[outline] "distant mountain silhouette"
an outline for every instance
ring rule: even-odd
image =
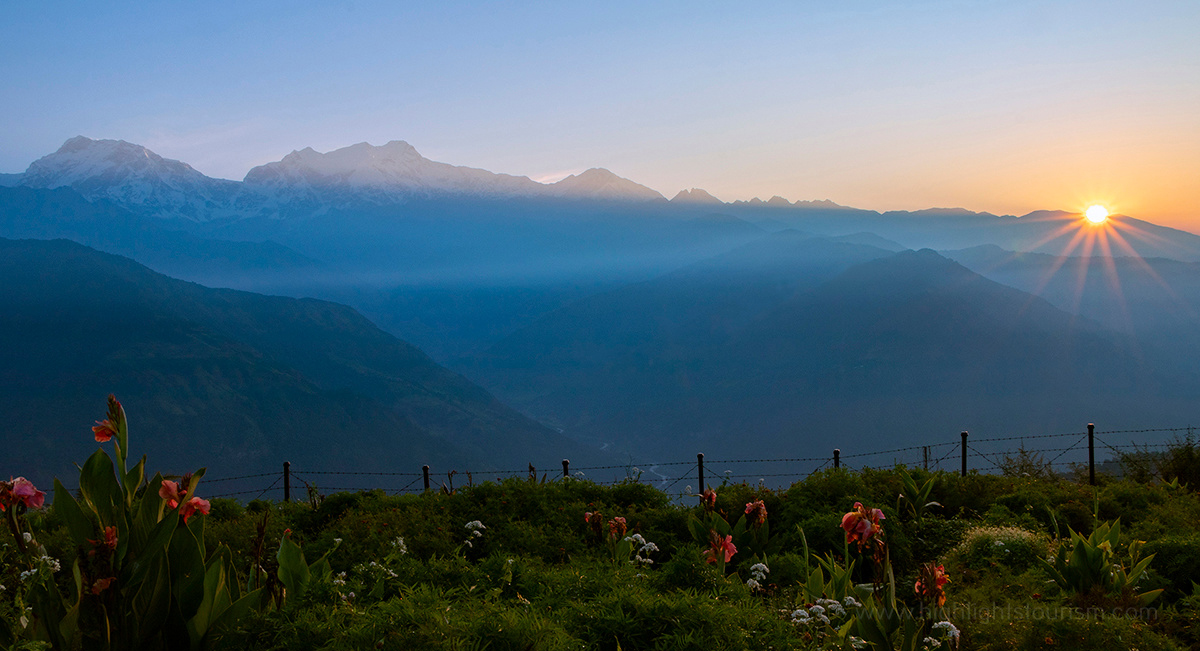
[[[101,253],[67,241],[0,240],[0,301],[7,307],[0,319],[0,336],[7,343],[0,352],[0,407],[13,416],[0,438],[11,449],[21,448],[22,472],[32,475],[64,474],[93,447],[88,426],[102,413],[105,394],[115,392],[128,409],[139,452],[152,454],[156,468],[180,470],[208,464],[215,476],[274,470],[286,458],[299,468],[415,472],[425,462],[439,469],[523,467],[534,453],[585,461],[591,453],[506,407],[481,388],[439,366],[415,348],[383,332],[353,310],[337,304],[210,289],[157,274],[128,259]]]
[[[1089,419],[1113,422],[1150,406],[1178,414],[1189,408],[1128,350],[1126,341],[1095,323],[1069,315],[1038,298],[988,280],[929,250],[894,253],[857,245],[785,234],[743,248],[741,255],[716,259],[655,281],[603,294],[560,309],[502,341],[463,369],[513,405],[580,438],[615,442],[619,449],[680,459],[699,451],[729,455],[811,455],[813,444],[827,455],[831,437],[848,445],[914,444],[963,429],[1003,431],[1073,427]]]
[[[321,271],[322,263],[275,242],[267,241],[231,241],[201,237],[176,227],[169,221],[132,212],[108,200],[87,201],[73,188],[65,187],[49,190],[15,187],[0,189],[0,237],[46,239],[66,238],[106,252],[128,256],[169,275],[197,280],[242,276],[248,277]]]

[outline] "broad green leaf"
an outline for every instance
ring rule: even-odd
[[[89,539],[94,539],[95,533],[95,525],[83,511],[74,497],[63,485],[59,480],[55,478],[54,485],[55,500],[53,506],[54,512],[62,517],[75,545],[82,547],[88,544]]]

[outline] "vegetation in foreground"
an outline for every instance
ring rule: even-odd
[[[119,403],[111,399],[108,418],[92,429],[103,447],[82,465],[78,494],[56,482],[53,507],[44,507],[45,494],[20,477],[0,484],[0,501],[7,530],[0,553],[0,645],[8,648],[183,649],[935,649],[1200,649],[1200,531],[1200,496],[1186,482],[1196,474],[1194,442],[1183,440],[1164,456],[1128,458],[1128,479],[1101,476],[1097,488],[1058,477],[1024,454],[1009,460],[1004,475],[955,475],[906,469],[823,470],[784,490],[724,484],[680,503],[637,481],[604,487],[583,479],[487,483],[452,491],[390,497],[379,491],[323,496],[314,490],[303,503],[203,499],[203,470],[183,478],[147,477],[144,459],[128,468],[129,432]],[[112,440],[115,460],[102,448]]]

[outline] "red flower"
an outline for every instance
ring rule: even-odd
[[[950,581],[942,565],[935,565],[931,562],[921,567],[917,580],[914,585],[914,591],[917,597],[924,603],[939,606],[943,606],[947,600],[942,587]]]
[[[716,492],[711,489],[705,488],[701,497],[701,504],[706,512],[710,513],[714,511],[716,506],[717,496]]]
[[[623,517],[616,517],[608,522],[609,533],[609,537],[613,539],[619,539],[625,536],[627,529],[626,519]]]
[[[104,541],[106,546],[111,550],[116,550],[118,541],[117,530],[115,526],[110,526],[105,528],[104,535]]]
[[[716,563],[724,554],[724,562],[728,563],[738,550],[732,542],[732,536],[728,535],[723,538],[714,530],[710,530],[710,548],[703,551],[703,555],[707,563]]]
[[[760,527],[766,522],[767,516],[767,511],[765,505],[762,500],[756,500],[746,504],[745,513],[750,516],[751,523],[756,527]]]
[[[175,508],[186,493],[186,489],[181,493],[179,486],[176,482],[169,480],[163,480],[160,487],[159,494],[161,498],[168,501],[170,508]]]
[[[98,595],[109,587],[112,583],[116,581],[115,577],[106,578],[97,580],[93,585],[91,591],[93,595]]]
[[[44,505],[45,493],[36,489],[32,483],[23,477],[19,477],[6,482],[7,486],[0,487],[0,511],[4,510],[10,505],[14,505],[19,502],[24,503],[28,509],[39,509]]]
[[[193,497],[184,503],[180,510],[180,514],[186,524],[189,517],[196,512],[207,515],[210,511],[210,501],[197,497]]]
[[[870,539],[882,531],[881,521],[886,518],[880,509],[872,509],[868,511],[860,502],[856,502],[852,510],[844,515],[841,526],[847,532],[847,543],[857,542],[861,551],[864,544],[869,543]]]
[[[92,427],[94,437],[97,442],[103,443],[109,441],[112,437],[116,435],[116,428],[110,420],[107,419],[103,421],[96,421],[96,425]]]
[[[597,511],[598,512],[585,512],[585,521],[591,529],[593,534],[597,538],[602,538],[603,517],[601,513]]]

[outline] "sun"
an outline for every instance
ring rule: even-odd
[[[1086,209],[1085,214],[1087,220],[1094,224],[1100,224],[1106,221],[1109,215],[1109,211],[1104,206],[1096,204],[1091,206]]]

